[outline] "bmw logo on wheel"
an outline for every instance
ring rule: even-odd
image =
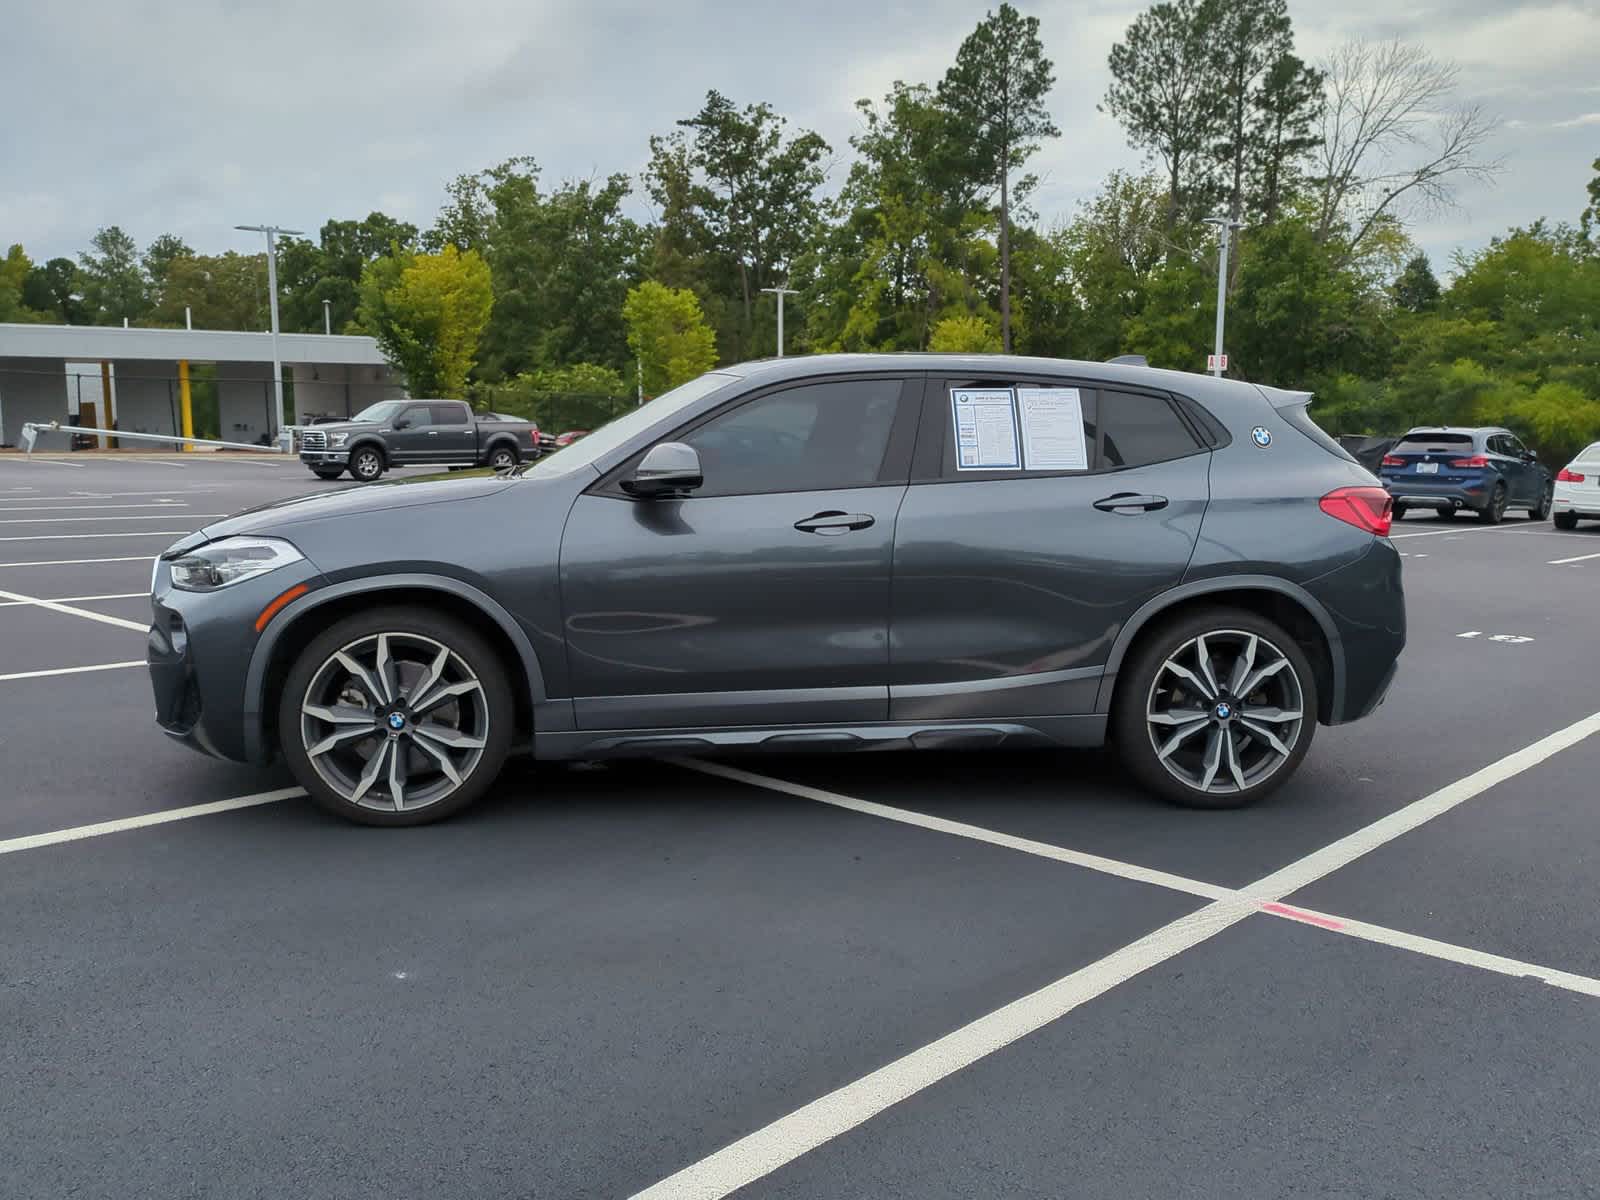
[[[389,715],[387,723],[392,730],[398,732],[404,729],[406,722],[404,715],[398,712],[394,712]]]
[[[1215,715],[1220,720],[1228,720],[1232,714],[1232,708],[1226,701],[1217,703],[1215,710]]]
[[[1265,448],[1271,445],[1272,436],[1270,431],[1264,427],[1258,426],[1252,429],[1251,435],[1253,440],[1258,447]]]

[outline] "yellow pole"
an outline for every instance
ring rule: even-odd
[[[102,405],[106,429],[114,428],[115,415],[113,405],[111,374],[109,362],[101,361]],[[113,437],[102,437],[102,448],[118,449],[117,439]]]
[[[189,364],[188,360],[180,360],[178,364],[180,393],[181,433],[183,437],[191,439],[194,435]],[[192,451],[192,445],[186,442],[182,447],[182,451]]]

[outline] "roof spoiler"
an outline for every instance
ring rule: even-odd
[[[1124,365],[1142,367],[1149,367],[1147,356],[1136,354],[1122,354],[1106,360],[1109,365]]]
[[[1307,391],[1294,391],[1261,385],[1257,388],[1275,409],[1282,409],[1308,406],[1313,402],[1314,394]]]

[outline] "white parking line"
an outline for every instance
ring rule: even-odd
[[[56,597],[50,598],[50,602],[58,604],[84,602],[130,599],[145,599],[149,597],[149,592],[142,592]],[[36,603],[35,601],[18,601],[8,600],[0,602],[0,607],[8,607],[26,605]]]
[[[78,523],[94,521],[136,521],[161,520],[166,519],[166,511],[130,516],[99,515],[84,517],[9,518],[0,519],[0,525],[18,524],[61,523]],[[183,512],[181,519],[206,519],[225,517],[227,513],[201,513]]]
[[[74,490],[65,495],[53,496],[28,495],[12,497],[0,497],[0,504],[8,503],[12,500],[35,502],[46,501],[92,499],[114,499],[136,497],[166,496],[171,497],[192,495],[198,493],[218,490],[213,488],[186,487],[181,489],[167,489],[155,491],[105,492],[85,490]]]
[[[1538,529],[1534,523],[1523,525],[1478,526],[1454,525],[1438,529],[1409,533],[1390,533],[1390,541],[1408,538],[1495,532],[1500,533],[1547,534],[1554,536],[1552,531]]]
[[[0,463],[9,462],[22,462],[31,465],[50,465],[75,468],[81,468],[88,465],[84,463],[70,462],[60,459],[46,458],[29,455],[14,457],[9,455],[0,459]]]
[[[0,590],[0,599],[37,607],[65,615],[80,617],[101,623],[132,630],[142,633],[148,633],[150,627],[149,622],[136,622],[53,601]]]
[[[77,667],[48,669],[0,674],[0,681],[7,681],[68,675],[148,666],[145,660],[128,661]]]
[[[137,562],[153,562],[156,556],[131,556],[127,557],[88,558],[64,560],[21,561],[11,562],[0,562],[0,568],[21,568],[47,566]]]
[[[0,507],[0,512],[9,513],[20,511],[91,511],[101,509],[112,509],[122,511],[133,509],[154,509],[170,511],[188,507],[187,503],[174,499],[144,503],[124,504],[85,504],[23,505],[12,507]]]
[[[12,853],[208,815],[268,804],[305,795],[303,789],[292,787],[213,802],[145,814],[38,834],[0,840],[0,854]]]
[[[1550,560],[1549,565],[1561,565],[1590,560],[1600,558],[1600,553],[1593,553],[1554,560]]]
[[[187,530],[153,530],[130,532],[54,535],[36,535],[0,537],[0,542],[10,542],[56,540],[83,540],[103,538],[128,537],[172,536],[194,532]]]
[[[185,464],[177,462],[160,459],[136,458],[130,457],[120,461],[133,464],[158,466],[184,470]]]
[[[958,1029],[774,1121],[636,1194],[635,1200],[719,1200],[861,1124],[882,1111],[1067,1014],[1131,978],[1220,933],[1263,908],[1599,731],[1600,713],[1595,713],[1260,879],[1237,893],[1220,898],[1116,951]]]

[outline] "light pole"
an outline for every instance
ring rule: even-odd
[[[797,290],[784,287],[770,287],[759,289],[765,293],[772,293],[777,295],[777,357],[783,357],[784,335],[784,299],[787,294],[799,294]]]
[[[1216,216],[1205,218],[1204,223],[1216,226],[1219,231],[1219,276],[1217,294],[1215,337],[1212,374],[1219,378],[1224,374],[1224,329],[1229,246],[1232,232],[1242,227],[1242,222],[1232,218]]]
[[[273,379],[276,404],[277,434],[280,442],[285,440],[285,417],[281,362],[279,350],[279,323],[275,261],[276,253],[276,238],[278,234],[297,235],[303,232],[269,225],[241,225],[234,227],[238,230],[263,233],[266,237],[269,280],[269,299],[273,368]]]
[[[325,334],[331,335],[331,300],[327,299],[322,299],[322,305],[324,310],[325,328]]]

